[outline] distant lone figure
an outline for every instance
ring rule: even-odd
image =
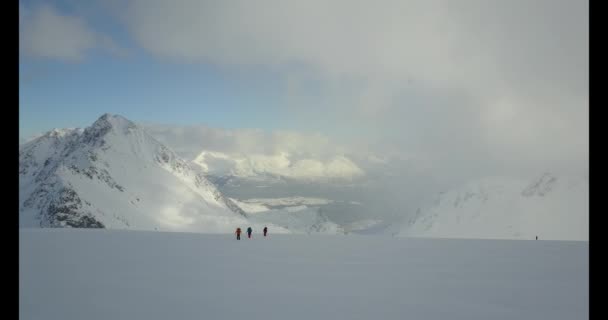
[[[241,228],[239,227],[237,228],[235,233],[236,233],[237,240],[240,240]]]
[[[536,240],[538,240],[538,236],[536,236]]]
[[[267,227],[265,226],[263,230],[263,234],[265,238],[267,234]]]
[[[247,230],[248,238],[251,238],[252,228],[250,227],[249,226]]]

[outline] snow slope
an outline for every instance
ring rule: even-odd
[[[417,216],[409,220],[399,235],[408,236],[463,238],[533,239],[537,236],[541,239],[568,240],[588,240],[589,208],[588,176],[558,176],[548,172],[531,181],[524,181],[507,178],[488,178],[472,182],[460,188],[441,194],[430,208],[419,210]]]
[[[254,233],[254,238],[237,241],[230,235],[220,235],[110,230],[44,229],[21,229],[20,233],[19,262],[19,319],[149,319],[306,319],[423,319],[427,320],[524,319],[586,319],[589,315],[588,242],[432,239],[350,236],[307,236],[270,234],[266,239]]]

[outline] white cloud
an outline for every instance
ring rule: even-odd
[[[183,157],[187,159],[194,159],[203,150],[211,150],[229,154],[233,153],[274,155],[283,152],[325,159],[334,155],[343,155],[353,150],[330,139],[326,136],[319,133],[301,133],[287,130],[269,132],[258,129],[227,129],[213,128],[200,125],[184,126],[156,124],[143,124],[146,130],[162,142],[170,146]]]
[[[53,7],[47,4],[39,5],[31,8],[20,4],[19,34],[20,46],[20,54],[36,57],[57,59],[67,61],[81,61],[89,50],[99,48],[117,55],[124,55],[125,51],[121,48],[108,36],[92,30],[85,20],[79,17],[62,14]]]
[[[211,63],[231,68],[247,65],[262,66],[285,73],[288,108],[303,121],[332,117],[336,127],[350,127],[361,144],[373,144],[416,154],[434,164],[437,172],[460,174],[497,170],[537,172],[547,165],[563,168],[586,167],[588,156],[587,120],[588,108],[588,5],[587,1],[551,0],[525,1],[450,0],[428,1],[387,1],[317,0],[290,2],[278,0],[256,1],[192,1],[132,0],[124,13],[123,18],[135,39],[142,47],[159,56],[176,61]],[[311,78],[323,88],[325,102],[315,107],[298,85]]]

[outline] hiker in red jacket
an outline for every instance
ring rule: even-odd
[[[263,234],[265,238],[267,234],[267,227],[265,226],[263,230]]]
[[[236,233],[235,231],[237,238],[237,240],[240,240],[241,229],[239,226],[236,230]]]

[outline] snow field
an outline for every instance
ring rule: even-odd
[[[588,242],[563,241],[486,240],[402,238],[391,237],[278,235],[269,230],[269,237],[265,238],[258,231],[250,241],[245,234],[239,242],[230,234],[171,233],[115,230],[41,229],[21,229],[20,234],[19,310],[21,319],[379,319],[584,319],[588,317]]]

